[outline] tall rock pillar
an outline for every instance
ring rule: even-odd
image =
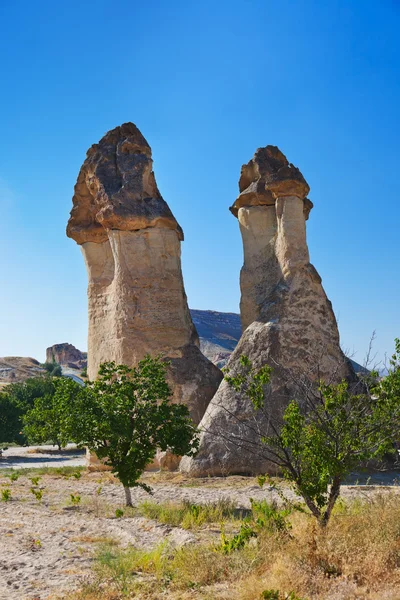
[[[188,405],[193,419],[197,424],[203,415],[222,378],[220,371],[200,353],[198,336],[189,313],[181,269],[181,244],[183,232],[157,187],[153,171],[150,146],[135,125],[127,123],[107,133],[99,142],[90,148],[79,174],[73,199],[73,207],[66,234],[81,245],[88,273],[89,332],[88,339],[88,377],[95,380],[100,363],[107,361],[133,366],[147,354],[155,355],[162,354],[171,362],[168,372],[174,400]]]
[[[274,146],[258,149],[251,162],[243,166],[239,183],[240,194],[230,210],[238,218],[243,240],[244,264],[241,273],[241,315],[243,334],[227,365],[233,375],[238,372],[240,355],[245,354],[256,368],[268,363],[273,370],[268,397],[268,411],[255,411],[250,401],[223,381],[199,425],[202,432],[199,454],[191,459],[184,457],[180,469],[195,476],[232,473],[263,473],[271,467],[261,454],[260,433],[268,430],[268,416],[279,420],[289,401],[295,398],[301,400],[301,391],[297,383],[301,380],[311,383],[319,379],[336,383],[343,378],[353,382],[356,378],[353,369],[340,348],[338,328],[331,304],[322,288],[320,276],[310,263],[306,237],[306,223],[312,204],[307,198],[309,187],[299,170],[287,161],[286,157]]]

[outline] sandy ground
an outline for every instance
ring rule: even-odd
[[[174,546],[192,542],[200,539],[218,537],[219,533],[216,529],[205,532],[194,533],[175,527],[169,527],[141,517],[115,518],[115,509],[123,506],[123,489],[109,473],[86,473],[79,479],[53,475],[43,475],[37,486],[43,490],[43,498],[39,502],[31,492],[31,473],[13,482],[3,475],[0,479],[0,490],[7,488],[11,490],[12,500],[1,503],[0,524],[0,600],[43,600],[76,587],[93,577],[92,569],[93,555],[99,544],[112,540],[123,546],[131,544],[139,548],[150,548],[166,540]],[[198,503],[214,502],[222,498],[230,499],[239,508],[250,508],[249,498],[277,498],[276,493],[268,489],[260,489],[254,478],[234,477],[216,479],[192,480],[173,474],[155,474],[147,473],[146,482],[153,486],[154,494],[152,499],[158,502],[187,500]],[[362,494],[374,494],[378,489],[399,492],[398,486],[390,488],[375,486],[349,486],[343,489],[343,495],[347,497]],[[150,497],[140,489],[133,489],[132,494],[136,504]],[[70,494],[81,498],[78,506],[72,506]]]
[[[40,446],[12,447],[2,452],[0,459],[0,469],[9,468],[9,469],[32,468],[50,467],[73,466],[86,466],[85,450],[77,450],[75,444],[68,444],[65,451],[58,452],[57,447],[49,445]],[[39,449],[40,453],[35,452]]]

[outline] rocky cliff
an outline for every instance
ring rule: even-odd
[[[55,362],[63,367],[67,367],[71,369],[84,369],[87,365],[87,353],[79,350],[71,344],[67,343],[59,343],[61,344],[56,344],[46,349],[46,362],[50,363]]]

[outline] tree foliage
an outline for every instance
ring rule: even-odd
[[[36,399],[46,396],[51,396],[54,392],[54,385],[53,380],[49,377],[38,377],[29,379],[24,382],[9,384],[0,394],[0,443],[11,442],[22,444],[28,440],[23,432],[23,419],[25,414],[33,408]]]
[[[198,446],[195,428],[189,416],[188,408],[184,405],[170,403],[171,391],[166,380],[166,363],[159,358],[145,357],[134,369],[113,362],[101,364],[97,381],[87,383],[85,387],[77,386],[67,379],[62,379],[57,383],[54,398],[54,405],[60,427],[60,439],[74,441],[80,445],[86,446],[108,465],[124,486],[128,505],[130,501],[129,487],[140,486],[149,491],[148,486],[138,481],[147,464],[151,463],[155,456],[157,449],[169,450],[178,455],[193,454]]]
[[[69,428],[69,424],[71,415],[70,412],[75,407],[63,401],[64,396],[71,399],[79,390],[80,385],[69,378],[57,378],[52,381],[52,388],[51,393],[37,397],[34,402],[34,406],[22,418],[24,426],[23,431],[24,435],[30,443],[41,444],[51,441],[61,449],[67,445],[70,440],[71,432]]]
[[[400,439],[400,341],[396,339],[396,350],[391,359],[388,375],[380,381],[374,373],[364,382],[361,393],[357,394],[350,390],[347,382],[343,381],[336,385],[328,385],[321,381],[317,386],[309,386],[300,401],[292,400],[287,407],[280,422],[270,417],[268,421],[269,428],[268,435],[260,432],[260,446],[265,457],[282,472],[283,476],[290,482],[322,526],[326,525],[339,494],[342,482],[349,473],[367,461],[380,458],[386,453],[394,451],[395,443]],[[228,375],[224,377],[236,391],[244,393],[251,401],[255,409],[269,412],[267,387],[272,370],[267,365],[258,370],[254,369],[249,359],[243,355],[240,360],[241,372],[233,377]]]
[[[62,369],[60,365],[56,362],[53,359],[53,362],[46,362],[41,365],[47,372],[50,376],[55,377],[61,377],[62,375]]]

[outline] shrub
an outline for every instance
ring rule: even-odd
[[[317,386],[311,383],[302,387],[298,392],[303,394],[301,400],[292,400],[287,407],[281,420],[275,416],[269,403],[268,387],[272,370],[267,364],[257,370],[245,355],[240,358],[240,371],[233,376],[226,375],[225,380],[238,392],[246,396],[252,403],[255,410],[265,413],[260,421],[268,424],[265,431],[259,430],[257,443],[252,443],[252,450],[277,467],[302,498],[310,511],[322,527],[326,526],[339,495],[342,482],[351,471],[369,460],[383,457],[386,453],[394,451],[395,444],[400,437],[400,341],[396,339],[396,351],[391,360],[388,376],[378,383],[374,374],[365,379],[362,393],[356,394],[351,391],[347,382],[343,381],[337,385],[329,385],[321,381]]]

